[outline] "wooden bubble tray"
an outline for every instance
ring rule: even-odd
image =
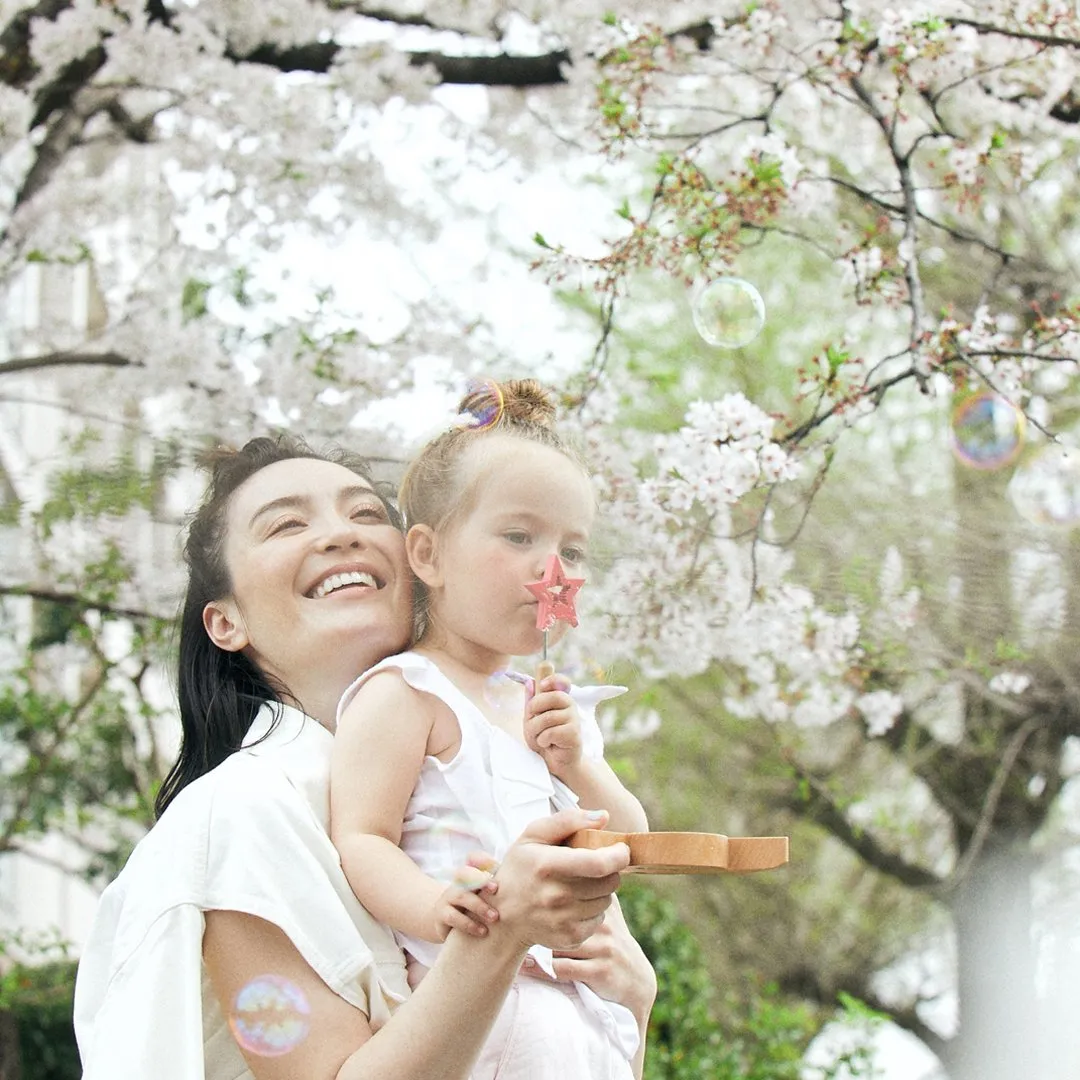
[[[620,842],[626,843],[630,849],[631,861],[625,873],[688,875],[730,873],[748,873],[778,868],[789,861],[789,838],[785,836],[761,837],[730,837],[722,834],[689,832],[661,832],[627,833],[587,829],[576,832],[567,840],[568,846],[594,849]]]

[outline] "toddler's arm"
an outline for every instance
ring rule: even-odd
[[[375,918],[406,934],[428,941],[443,941],[451,927],[479,936],[486,934],[484,923],[496,920],[497,912],[485,900],[497,887],[490,881],[477,892],[464,882],[448,887],[428,877],[399,847],[402,822],[423,763],[434,718],[434,699],[409,687],[395,670],[376,673],[360,688],[341,716],[333,746],[330,791],[330,836],[340,855],[342,867],[356,896]]]
[[[524,729],[526,743],[544,757],[550,772],[568,786],[578,797],[583,809],[605,809],[609,815],[608,828],[622,832],[648,832],[647,817],[638,799],[628,791],[608,764],[601,758],[588,757],[582,753],[581,724],[576,705],[568,693],[570,682],[563,676],[556,674],[540,681],[532,698],[527,702]]]

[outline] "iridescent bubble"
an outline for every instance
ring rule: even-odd
[[[755,338],[763,328],[766,314],[764,302],[756,287],[743,279],[732,277],[721,277],[711,282],[698,293],[693,303],[692,312],[694,324],[701,337],[709,344],[721,348],[734,349],[743,347]]]
[[[464,425],[474,430],[484,430],[493,426],[499,421],[505,406],[504,396],[500,385],[492,379],[470,382],[463,403]]]
[[[1055,445],[1044,447],[1034,458],[1018,467],[1010,480],[1008,490],[1013,505],[1022,518],[1035,525],[1069,528],[1080,524],[1080,449]]]
[[[304,1039],[310,1030],[310,1006],[303,992],[294,984],[282,976],[266,974],[254,978],[238,991],[228,1018],[228,1023],[238,1044],[250,1053],[264,1057],[276,1057],[292,1052]]]
[[[463,865],[456,868],[453,873],[453,884],[463,889],[477,891],[490,880],[491,874],[470,865]]]
[[[1020,452],[1023,442],[1026,421],[1022,411],[1006,399],[989,391],[984,391],[962,398],[954,409],[952,419],[952,443],[954,452],[959,461],[972,468],[983,470],[996,470],[1012,462]]]
[[[507,671],[497,671],[485,681],[483,692],[485,704],[491,712],[503,716],[520,715],[523,707],[523,697],[521,679],[514,674]]]
[[[463,813],[450,814],[438,820],[425,822],[424,827],[434,849],[442,851],[443,864],[433,875],[436,880],[448,885],[463,885],[458,872],[471,854],[482,852],[494,855],[502,848],[497,827],[487,822],[471,819]]]

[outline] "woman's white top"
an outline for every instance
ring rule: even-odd
[[[354,897],[328,833],[331,733],[299,710],[277,704],[263,705],[241,748],[212,771],[185,787],[134,851],[123,870],[104,893],[77,971],[74,1020],[85,1080],[237,1080],[251,1076],[209,984],[202,963],[203,911],[232,910],[257,916],[279,927],[330,989],[365,1013],[376,1030],[408,993],[403,956],[387,928],[373,919]]]
[[[445,763],[433,756],[426,756],[403,818],[400,847],[428,876],[450,884],[454,870],[465,863],[470,853],[483,850],[501,861],[507,850],[529,824],[577,802],[577,797],[566,785],[551,775],[543,758],[516,738],[490,722],[477,707],[428,657],[412,651],[387,658],[370,668],[346,690],[337,708],[338,723],[357,690],[377,671],[397,668],[408,685],[442,700],[456,716],[460,731],[460,747],[451,761]],[[627,1059],[635,1054],[640,1034],[631,1013],[621,1005],[604,1001],[583,984],[575,984],[580,996]],[[578,709],[584,756],[602,760],[605,743],[594,714],[597,703],[625,692],[624,686],[573,687],[569,691]],[[426,968],[434,965],[440,945],[398,933],[400,944]],[[551,950],[536,945],[530,951],[542,969],[554,978]]]

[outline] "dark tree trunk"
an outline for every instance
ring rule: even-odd
[[[14,1015],[9,1011],[0,1009],[0,1080],[21,1080],[22,1075],[18,1036],[18,1029]]]

